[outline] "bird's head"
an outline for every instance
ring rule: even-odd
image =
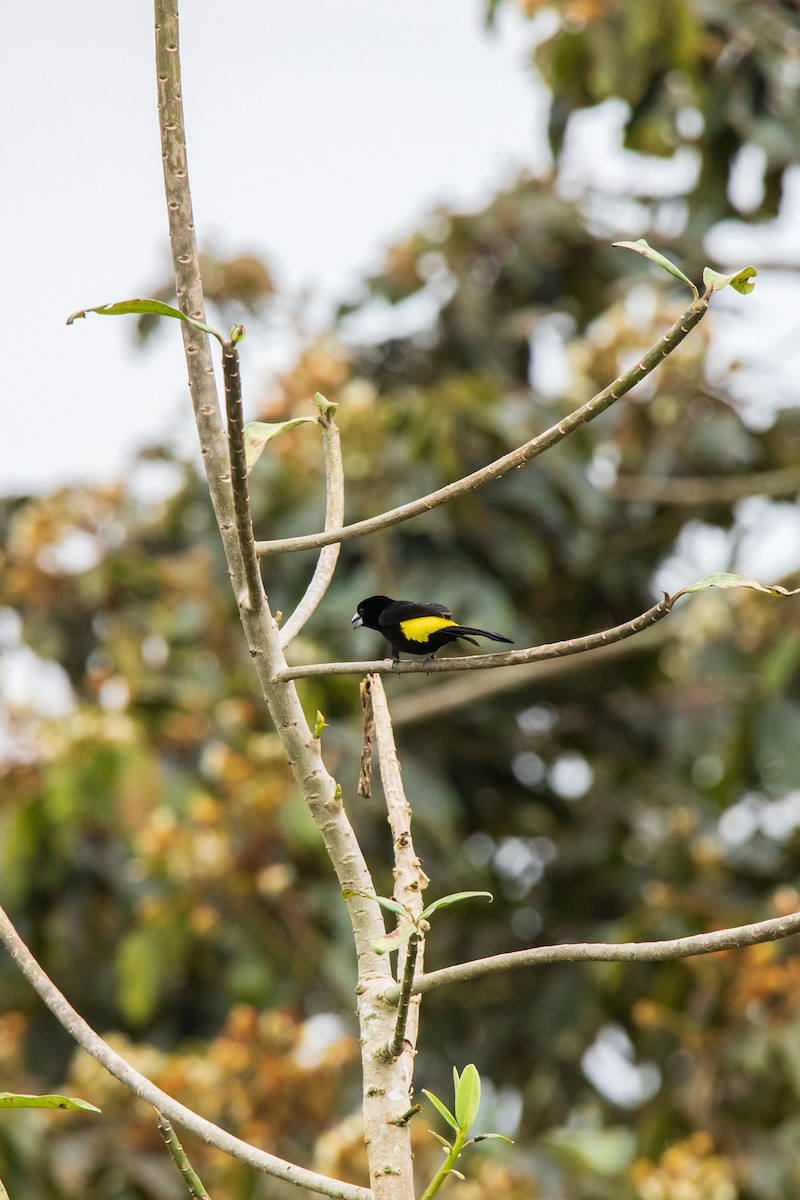
[[[391,598],[383,595],[375,595],[362,600],[358,605],[351,622],[353,628],[365,627],[374,629],[378,629],[378,622],[380,615],[387,606],[392,603]]]

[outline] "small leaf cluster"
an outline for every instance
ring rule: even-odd
[[[424,1089],[424,1094],[451,1128],[455,1135],[452,1142],[434,1132],[430,1131],[444,1148],[446,1157],[442,1165],[423,1194],[422,1200],[429,1200],[437,1192],[448,1175],[452,1174],[463,1181],[464,1175],[453,1166],[464,1149],[481,1141],[492,1139],[510,1142],[509,1138],[499,1134],[481,1134],[468,1138],[469,1132],[476,1119],[480,1105],[481,1093],[481,1082],[479,1073],[474,1064],[468,1064],[459,1075],[457,1069],[453,1067],[455,1114],[434,1094]]]
[[[345,900],[357,895],[374,901],[387,911],[395,914],[398,918],[397,927],[390,933],[374,939],[372,945],[376,953],[383,954],[398,950],[406,943],[413,934],[420,936],[427,932],[430,917],[438,910],[470,899],[485,898],[491,902],[493,898],[488,891],[467,891],[449,894],[433,902],[425,908],[419,916],[415,917],[405,905],[389,897],[376,896],[354,889],[344,888],[341,893]]]

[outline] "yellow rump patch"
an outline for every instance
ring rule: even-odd
[[[434,633],[446,627],[455,625],[456,621],[438,616],[421,616],[399,622],[400,629],[407,640],[423,643]]]

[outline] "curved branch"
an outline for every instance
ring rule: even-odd
[[[379,674],[440,673],[497,668],[564,657],[592,650],[621,641],[645,630],[668,615],[673,607],[673,599],[666,595],[659,603],[630,621],[607,630],[577,638],[511,652],[415,662],[402,661],[395,664],[389,659],[361,662],[322,663],[291,667],[281,671],[275,677],[275,682],[315,676],[353,674]]]
[[[326,500],[325,531],[335,530],[341,527],[344,516],[344,479],[340,435],[339,430],[331,416],[322,413],[319,419],[322,426],[322,438],[326,477]],[[314,573],[305,593],[294,612],[280,629],[280,643],[284,649],[297,634],[313,613],[327,591],[333,576],[340,550],[340,543],[336,542],[322,549]]]
[[[270,1175],[340,1200],[370,1200],[371,1192],[364,1188],[334,1180],[286,1161],[250,1145],[205,1119],[170,1096],[141,1074],[107,1044],[72,1007],[41,967],[20,937],[4,910],[0,907],[0,939],[25,977],[70,1036],[127,1088],[171,1119],[209,1144],[239,1160]]]
[[[495,973],[530,966],[569,962],[588,961],[604,962],[613,961],[658,962],[746,947],[751,945],[773,941],[800,933],[800,912],[741,926],[668,940],[614,944],[600,943],[578,943],[539,947],[497,955],[456,965],[418,976],[412,989],[414,994],[423,994],[450,983],[461,983]],[[396,1002],[400,988],[395,984],[386,994],[387,1002]]]
[[[661,339],[643,355],[636,365],[566,418],[523,445],[482,468],[426,496],[368,519],[327,532],[273,541],[255,543],[257,554],[264,556],[316,548],[370,534],[429,511],[467,492],[478,488],[527,463],[562,440],[606,410],[656,368],[680,343],[701,320],[707,311],[710,291],[689,306]]]

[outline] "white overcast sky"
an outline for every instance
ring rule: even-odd
[[[477,206],[524,166],[542,165],[545,98],[531,83],[527,50],[531,29],[509,8],[495,36],[486,36],[479,0],[238,0],[183,0],[182,51],[190,169],[199,238],[224,254],[253,249],[265,255],[282,287],[296,291],[304,286],[332,300],[346,295],[364,273],[378,266],[387,246],[410,232],[436,204]],[[64,318],[76,309],[143,294],[168,272],[167,238],[156,115],[151,3],[99,0],[7,6],[0,49],[4,174],[0,206],[4,235],[2,305],[4,417],[0,454],[0,493],[116,477],[142,442],[190,421],[180,337],[170,329],[146,355],[133,352],[133,321],[90,318],[67,329]],[[265,349],[247,344],[251,367]]]

